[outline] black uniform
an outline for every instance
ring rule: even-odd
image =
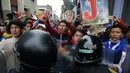
[[[43,31],[39,30],[30,30],[32,31],[25,32],[19,39],[16,43],[14,49],[16,55],[20,62],[20,67],[18,72],[14,69],[11,70],[10,73],[55,73],[55,70],[54,70],[57,58],[57,46],[54,41],[52,37],[47,33]]]
[[[97,37],[95,36],[89,35],[85,35],[79,42],[77,46],[76,45],[77,53],[77,54],[74,58],[74,63],[72,69],[71,68],[69,73],[111,73],[108,66],[100,64],[102,60],[102,52],[103,48],[101,40]]]
[[[8,73],[27,73],[29,72],[23,71],[17,72],[15,69],[13,69]],[[41,73],[58,73],[54,70],[47,72],[46,71]],[[38,73],[40,72],[35,72]]]
[[[85,64],[85,65],[78,63],[76,63],[76,64],[70,73],[111,73],[108,67],[108,66],[100,64]]]

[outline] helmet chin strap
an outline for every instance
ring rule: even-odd
[[[20,72],[24,72],[24,73],[32,73],[31,71],[36,71],[36,73],[39,71],[40,71],[40,73],[54,73],[55,72],[55,66],[51,67],[51,68],[40,68],[40,69],[38,67],[32,67],[32,66],[30,67],[26,65],[21,63],[19,70]],[[30,68],[30,70],[27,69],[25,67],[27,67]],[[24,68],[23,66],[25,66]],[[35,73],[35,72],[32,72]],[[22,65],[24,65],[22,66]],[[31,70],[31,71],[30,70]]]

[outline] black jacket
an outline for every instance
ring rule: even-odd
[[[100,64],[87,64],[83,65],[83,64],[76,63],[72,70],[73,71],[68,72],[71,73],[111,73],[108,67],[108,66]]]
[[[9,73],[28,73],[28,72],[24,72],[24,71],[17,72],[16,69],[12,69],[12,70],[11,69]],[[52,71],[52,72],[43,72],[43,73],[58,73],[56,71]],[[37,73],[39,73],[38,71]],[[29,72],[30,73],[30,72]]]

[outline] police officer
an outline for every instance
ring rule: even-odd
[[[24,33],[19,39],[16,43],[15,46],[14,50],[20,62],[20,71],[18,73],[52,73],[56,71],[54,70],[57,58],[57,47],[55,43],[50,35],[44,31],[38,30],[31,30],[29,31]],[[10,73],[17,73],[14,68],[13,70],[12,68],[12,72],[11,70]]]
[[[6,64],[5,64],[7,72],[8,72],[11,70],[9,69],[16,68],[15,59],[13,49],[13,47],[15,43],[22,34],[23,32],[23,26],[21,21],[17,20],[14,20],[10,22],[10,27],[11,37],[6,38],[0,42],[0,52],[1,50],[3,54],[5,59]],[[1,68],[0,72],[2,70]]]
[[[79,42],[76,48],[77,50],[77,56],[75,57],[74,58],[75,65],[73,67],[70,72],[71,73],[111,73],[108,67],[108,66],[101,64],[100,65],[102,58],[102,54],[103,46],[101,41],[98,37],[90,35],[85,35]]]

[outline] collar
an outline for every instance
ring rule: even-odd
[[[60,30],[58,30],[56,31],[60,34],[68,34],[68,32],[67,31],[62,33],[60,33]]]
[[[107,46],[113,50],[117,50],[115,49],[120,45],[121,41],[120,40],[118,41],[114,41],[110,40],[109,42],[109,46]],[[114,43],[116,44],[112,46],[112,43]]]
[[[114,41],[111,39],[110,38],[110,42],[115,43],[119,43],[120,41],[121,40]]]

